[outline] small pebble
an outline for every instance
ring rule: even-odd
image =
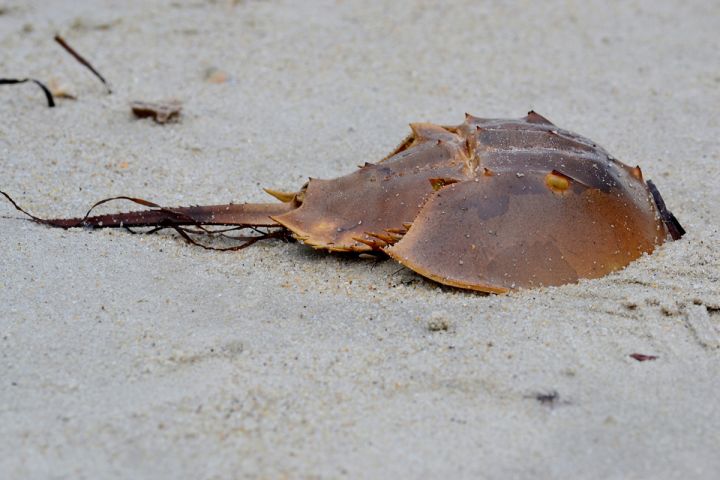
[[[206,70],[205,75],[205,80],[210,83],[217,84],[222,84],[227,82],[230,77],[228,73],[219,69],[213,67]]]

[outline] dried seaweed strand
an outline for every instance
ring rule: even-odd
[[[628,356],[640,362],[656,360],[658,357],[654,355],[649,355],[637,353],[633,353]]]
[[[108,94],[113,93],[108,83],[104,77],[83,57],[75,50],[59,35],[55,35],[54,40],[70,54],[80,63],[90,70],[105,86],[107,89]]]
[[[28,82],[34,83],[40,87],[43,91],[47,100],[48,106],[50,108],[55,107],[55,103],[54,98],[51,92],[47,86],[43,83],[38,80],[30,78],[18,79],[0,78],[0,85],[5,85],[22,84]]]
[[[647,185],[654,199],[662,220],[665,224],[674,241],[681,238],[686,232],[675,216],[667,208],[665,203],[656,186],[651,180],[647,180]]]

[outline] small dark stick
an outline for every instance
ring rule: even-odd
[[[640,362],[656,360],[658,357],[654,355],[649,355],[638,353],[635,353],[628,355],[632,358]]]
[[[7,85],[20,84],[30,82],[34,83],[40,87],[43,91],[46,97],[48,105],[51,108],[55,106],[54,98],[52,94],[47,86],[41,82],[35,79],[30,78],[18,79],[0,78],[0,85]]]
[[[104,77],[83,57],[77,52],[59,35],[55,35],[54,40],[76,59],[80,63],[86,67],[104,84],[107,89],[108,94],[113,93],[108,83]]]
[[[555,405],[558,402],[560,394],[554,390],[549,392],[543,393],[539,393],[535,395],[535,399],[541,404],[551,406]]]
[[[674,241],[681,238],[686,232],[675,216],[667,208],[665,203],[656,186],[651,180],[647,180],[647,185],[653,197],[661,217]]]

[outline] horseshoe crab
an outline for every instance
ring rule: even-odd
[[[553,125],[549,120],[532,111],[522,119],[488,119],[468,115],[460,126],[443,126],[427,123],[411,123],[411,133],[395,150],[376,164],[367,163],[351,174],[330,180],[311,179],[295,193],[266,189],[280,203],[219,205],[167,208],[138,198],[120,197],[103,200],[94,206],[119,198],[147,206],[150,210],[90,216],[68,219],[42,219],[26,213],[5,193],[14,206],[37,222],[56,227],[125,228],[152,227],[151,232],[171,227],[193,244],[197,234],[218,234],[207,226],[223,226],[227,230],[267,227],[269,233],[239,238],[245,243],[224,250],[243,248],[260,239],[288,234],[308,246],[329,251],[384,254],[423,276],[446,285],[485,292],[502,293],[512,289],[565,284],[584,278],[598,278],[621,268],[670,239],[678,239],[685,233],[652,183],[644,180],[640,168],[623,164],[591,140]]]

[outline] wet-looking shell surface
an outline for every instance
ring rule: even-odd
[[[486,119],[467,115],[462,125],[448,126],[420,123],[411,125],[412,133],[391,154],[376,164],[367,163],[351,174],[331,180],[312,179],[297,192],[287,193],[267,190],[282,203],[165,208],[145,202],[155,210],[70,219],[43,220],[33,217],[42,223],[65,228],[80,226],[102,228],[111,227],[205,225],[253,226],[285,228],[300,241],[315,248],[347,252],[381,252],[427,278],[447,285],[486,292],[502,293],[512,289],[566,284],[582,278],[597,278],[624,267],[644,253],[649,253],[667,240],[680,238],[685,231],[668,210],[653,184],[644,180],[640,168],[625,165],[591,140],[557,127],[534,111],[522,119]]]
[[[426,124],[412,124],[413,134],[390,156],[376,165],[367,164],[358,171],[334,180],[310,180],[298,209],[273,218],[307,244],[330,250],[349,251],[382,250],[398,262],[427,277],[444,284],[488,292],[503,292],[515,288],[566,284],[582,278],[596,278],[623,267],[667,240],[671,235],[639,168],[626,166],[590,140],[557,127],[533,111],[527,117],[517,120],[483,119],[468,115],[463,125],[448,127]]]

